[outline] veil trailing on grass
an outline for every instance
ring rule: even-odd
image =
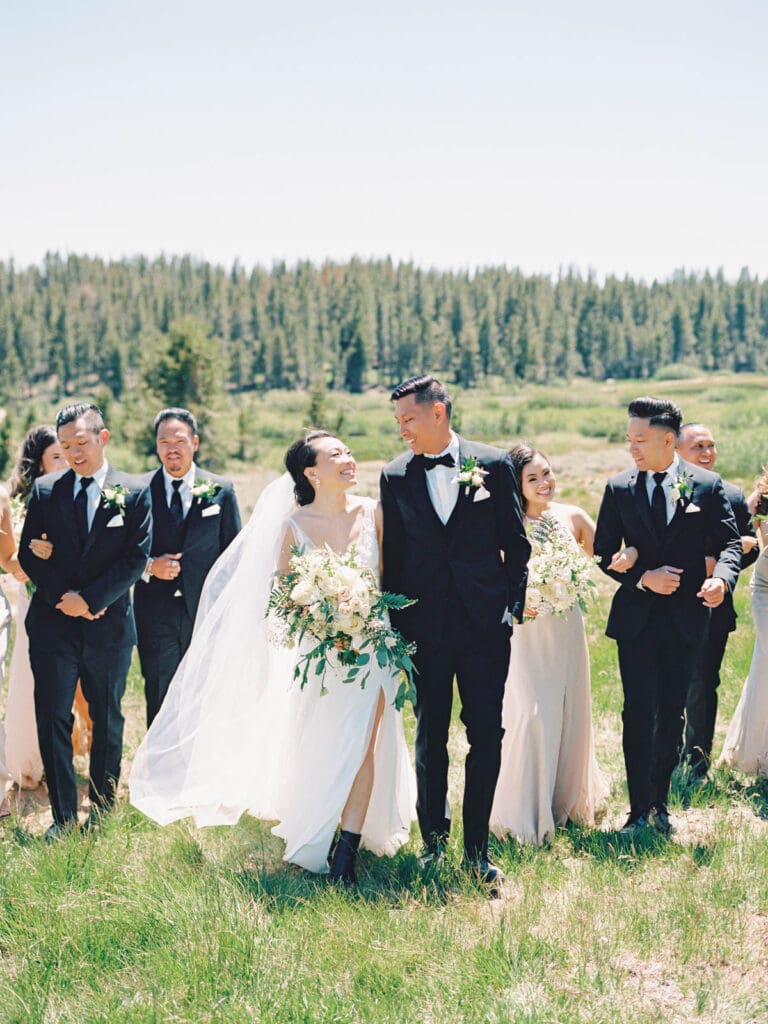
[[[265,613],[286,521],[295,508],[292,480],[287,472],[264,490],[246,527],[214,564],[204,586],[190,646],[173,679],[163,705],[136,754],[129,782],[131,803],[162,825],[191,815],[198,825],[234,824],[245,811],[265,820],[276,818],[275,798],[283,735],[286,728],[286,692],[292,685],[295,651],[273,647],[268,640]]]

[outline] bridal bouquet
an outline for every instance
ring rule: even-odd
[[[394,705],[400,710],[406,700],[415,701],[412,658],[415,648],[387,623],[386,614],[389,609],[402,609],[415,602],[402,595],[380,591],[373,570],[358,561],[354,547],[345,555],[340,555],[325,547],[304,552],[293,547],[289,573],[278,575],[270,596],[267,613],[270,620],[270,639],[278,646],[294,647],[306,637],[316,642],[298,661],[294,673],[302,688],[307,684],[311,668],[320,677],[321,695],[328,692],[324,684],[326,670],[331,663],[346,668],[343,683],[358,681],[363,688],[370,673],[372,656],[381,669],[390,668],[400,679]]]
[[[24,500],[19,494],[10,499],[11,512],[12,518],[12,528],[17,545],[19,542],[26,514],[26,504]]]
[[[591,577],[592,563],[574,545],[562,526],[551,512],[544,512],[529,528],[529,539],[531,543],[531,554],[528,564],[528,575],[526,607],[538,614],[554,614],[562,616],[577,603],[583,611],[587,611],[587,599],[596,596],[597,588]]]

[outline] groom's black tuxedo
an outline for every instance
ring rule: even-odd
[[[724,580],[729,591],[734,587],[741,564],[741,543],[732,511],[719,476],[681,460],[678,468],[688,481],[691,492],[677,502],[673,516],[663,532],[655,529],[644,472],[632,468],[608,481],[598,517],[594,547],[602,569],[620,584],[612,602],[606,633],[617,641],[624,696],[623,721],[623,742],[632,813],[645,815],[651,807],[666,804],[668,787],[682,733],[682,715],[687,687],[711,614],[696,595],[706,576],[706,555],[720,552],[714,575]],[[683,570],[680,586],[673,594],[661,595],[637,587],[644,573],[668,564]],[[638,548],[638,559],[633,568],[622,574],[609,570],[610,559],[625,544]]]
[[[177,527],[170,513],[162,467],[145,481],[149,486],[152,505],[153,527],[151,555],[155,557],[170,553],[182,552],[180,576],[174,581],[145,576],[136,583],[134,599],[139,652],[147,700],[147,722],[149,726],[159,710],[171,680],[190,642],[195,618],[205,578],[216,560],[240,530],[239,510],[231,481],[196,469],[195,483],[213,483],[218,489],[212,497],[195,497],[182,524]]]
[[[103,486],[124,488],[124,511],[101,500],[84,544],[78,534],[74,498],[75,473],[69,470],[43,476],[33,485],[19,548],[19,561],[36,586],[26,620],[31,662],[35,683],[35,706],[39,740],[54,820],[58,825],[77,820],[77,791],[72,762],[72,702],[79,677],[93,722],[93,738],[90,759],[90,798],[94,807],[111,805],[119,777],[124,721],[120,707],[136,633],[129,591],[146,563],[150,545],[151,515],[148,495],[139,481],[109,466]],[[94,621],[64,615],[55,608],[64,593],[78,591],[94,615],[106,608],[104,615]],[[29,549],[29,540],[45,535],[54,544],[50,560],[37,559]]]
[[[422,835],[427,843],[449,831],[446,809],[448,759],[447,750],[454,675],[457,679],[470,749],[467,759],[463,810],[465,851],[473,860],[487,855],[488,822],[499,768],[502,735],[501,710],[509,658],[510,614],[522,618],[530,547],[524,531],[517,476],[505,451],[459,438],[459,463],[472,456],[486,473],[482,489],[462,486],[452,513],[445,526],[436,513],[428,491],[424,457],[406,453],[387,465],[381,474],[381,496],[384,520],[383,545],[383,584],[385,589],[415,598],[418,603],[392,615],[393,625],[418,646],[416,657],[417,719],[416,756],[418,794],[417,809]]]

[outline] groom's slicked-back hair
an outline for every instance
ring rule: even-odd
[[[197,422],[195,417],[189,410],[179,407],[170,407],[160,411],[156,416],[154,422],[154,433],[156,438],[160,424],[167,420],[174,419],[178,420],[186,424],[190,429],[193,437],[198,434]]]
[[[630,402],[628,408],[628,417],[633,418],[648,419],[651,426],[661,427],[674,433],[676,437],[679,436],[683,416],[680,408],[674,401],[649,397],[641,397]]]
[[[101,409],[93,403],[83,402],[76,402],[67,405],[58,412],[56,419],[56,427],[57,431],[63,426],[83,418],[88,429],[97,433],[106,427]]]
[[[445,405],[447,417],[450,421],[452,404],[448,389],[438,380],[428,373],[410,378],[398,385],[392,392],[390,398],[393,402],[409,395],[414,395],[416,403],[431,403],[440,402]]]
[[[314,501],[315,495],[314,489],[304,473],[305,469],[315,465],[317,460],[317,453],[312,442],[322,437],[336,437],[331,432],[323,430],[316,430],[308,433],[293,443],[286,453],[284,461],[286,469],[290,474],[294,483],[294,494],[298,505],[302,506],[310,504]]]

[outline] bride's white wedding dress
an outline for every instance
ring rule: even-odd
[[[751,586],[751,607],[755,631],[754,647],[749,672],[742,691],[738,705],[728,728],[724,747],[720,762],[746,773],[757,776],[768,776],[768,547],[765,547],[755,565]]]
[[[569,821],[592,826],[608,792],[595,758],[591,712],[590,663],[582,613],[578,605],[563,615],[544,614],[515,627],[511,642],[511,656],[504,697],[502,720],[505,732],[502,744],[502,758],[489,827],[499,838],[510,834],[520,841],[540,844],[554,836],[555,828]],[[576,543],[570,532],[566,531],[575,547]]]
[[[289,519],[293,506],[291,479],[285,475],[265,490],[246,528],[213,567],[203,593],[191,645],[172,682],[166,700],[137,753],[130,779],[131,802],[160,824],[192,816],[198,825],[234,824],[244,811],[264,820],[279,820],[273,831],[286,841],[285,859],[314,872],[326,872],[329,847],[354,780],[368,749],[380,692],[384,691],[385,705],[375,747],[373,792],[362,832],[362,846],[376,853],[392,855],[408,838],[415,805],[415,785],[400,713],[393,708],[396,679],[374,666],[363,690],[357,683],[344,684],[340,674],[330,666],[324,682],[329,692],[321,698],[319,680],[313,676],[302,692],[292,673],[300,652],[273,648],[267,639],[265,612],[277,555],[288,520],[299,544],[311,546],[310,540]],[[364,498],[363,523],[357,546],[358,555],[378,573],[378,547],[374,515],[375,503]]]

